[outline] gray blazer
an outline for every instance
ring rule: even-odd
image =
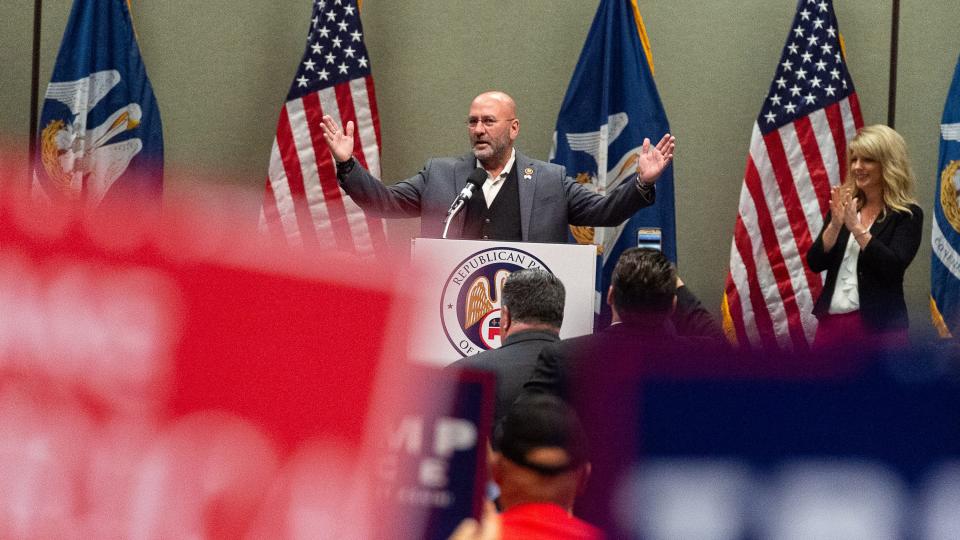
[[[529,158],[517,151],[515,164],[519,186],[522,241],[565,243],[568,238],[568,225],[589,226],[618,226],[640,209],[654,203],[654,189],[642,194],[631,180],[623,182],[605,196],[595,194],[566,175],[565,167]],[[449,206],[465,185],[467,177],[477,164],[472,153],[458,157],[430,159],[417,175],[387,187],[356,162],[351,171],[340,177],[340,184],[349,196],[363,209],[372,215],[386,218],[421,217],[421,236],[439,238],[442,234],[442,223]],[[461,238],[465,212],[460,212],[451,225],[448,234],[450,238]]]

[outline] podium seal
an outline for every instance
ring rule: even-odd
[[[501,296],[504,280],[514,271],[536,267],[551,272],[541,260],[529,253],[519,249],[503,247],[486,249],[468,256],[454,268],[444,284],[441,300],[441,317],[443,329],[448,340],[461,356],[468,356],[482,351],[499,347],[501,343],[500,319]]]

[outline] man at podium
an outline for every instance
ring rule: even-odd
[[[435,237],[564,243],[568,237],[567,225],[590,226],[617,226],[643,207],[653,204],[655,197],[655,182],[672,160],[676,139],[667,133],[654,147],[647,138],[637,159],[637,173],[633,181],[623,181],[604,197],[592,192],[566,175],[565,167],[529,158],[513,148],[521,127],[514,100],[504,92],[490,91],[479,95],[472,101],[466,123],[472,151],[464,156],[431,159],[417,175],[387,187],[361,166],[353,156],[355,126],[349,121],[343,130],[329,114],[324,116],[321,125],[325,139],[335,161],[340,185],[359,206],[372,215],[388,218],[421,217],[421,237]],[[458,200],[462,207],[447,224],[448,216]]]

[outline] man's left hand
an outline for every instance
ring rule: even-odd
[[[653,147],[649,139],[645,137],[641,152],[638,156],[637,161],[637,172],[640,183],[651,185],[658,179],[664,169],[671,163],[675,147],[676,139],[668,133]]]

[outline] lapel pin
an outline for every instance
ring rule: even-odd
[[[529,180],[533,178],[532,177],[534,170],[532,167],[528,167],[523,170],[523,176],[525,180]]]

